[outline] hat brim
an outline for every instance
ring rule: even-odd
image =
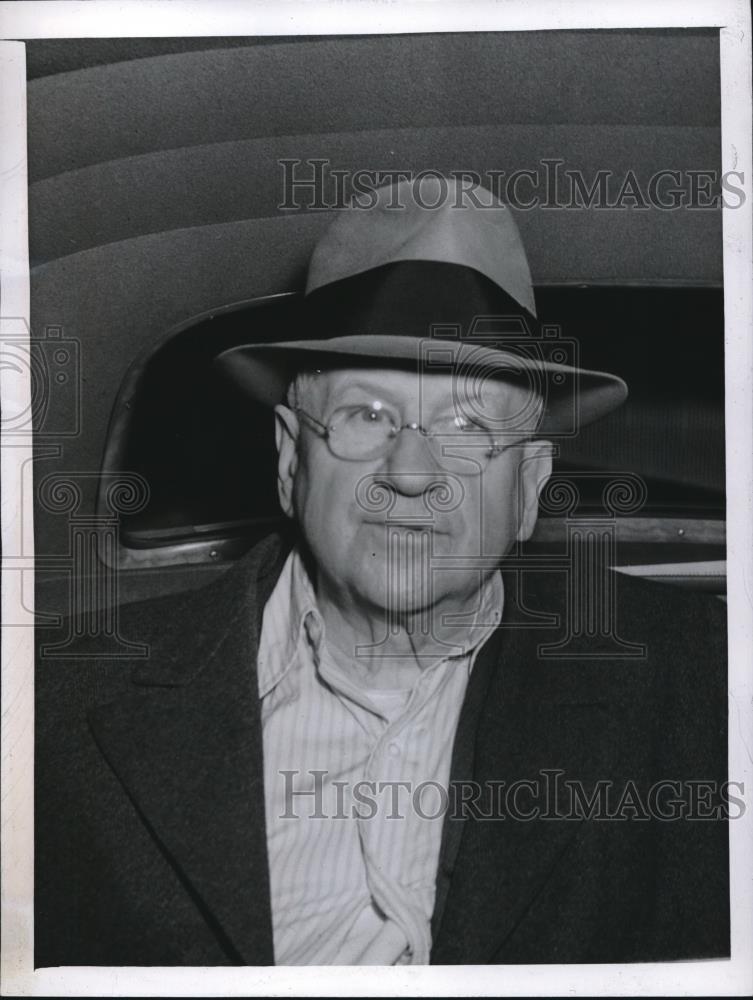
[[[255,401],[271,407],[285,401],[287,387],[296,373],[304,369],[347,366],[349,358],[360,365],[366,360],[383,363],[375,367],[389,367],[395,364],[423,373],[442,372],[473,379],[497,378],[503,381],[524,382],[543,397],[546,406],[537,433],[568,435],[615,409],[626,400],[628,392],[625,382],[617,376],[548,360],[534,343],[524,355],[481,345],[433,337],[421,339],[386,335],[352,335],[327,339],[240,345],[221,353],[214,361],[216,369]]]

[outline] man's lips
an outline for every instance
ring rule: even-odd
[[[438,527],[432,520],[420,517],[401,517],[399,518],[375,519],[365,519],[364,523],[368,525],[376,527],[389,531],[389,529],[400,529],[404,530],[413,529],[417,531],[430,531],[436,534],[447,534],[450,533]]]

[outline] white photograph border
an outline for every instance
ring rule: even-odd
[[[31,458],[31,436],[2,441],[2,614],[2,787],[2,992],[3,996],[412,995],[425,996],[594,995],[750,995],[753,991],[753,544],[753,209],[751,146],[751,24],[746,0],[621,2],[558,0],[490,2],[319,0],[287,3],[193,0],[0,3],[0,257],[0,329],[3,335],[29,320],[25,73],[24,38],[237,35],[304,35],[664,27],[712,27],[720,29],[721,101],[722,111],[721,170],[742,173],[745,201],[739,208],[723,207],[728,548],[729,699],[729,777],[745,784],[746,815],[730,823],[732,959],[647,964],[359,968],[67,968],[33,970],[33,616],[28,595],[33,592],[33,539],[23,536],[31,522],[31,511],[20,512],[22,471]],[[2,421],[30,406],[27,372],[1,370]]]

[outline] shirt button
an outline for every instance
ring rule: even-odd
[[[400,756],[401,751],[399,746],[396,742],[391,742],[388,746],[388,751],[391,757],[396,757]]]

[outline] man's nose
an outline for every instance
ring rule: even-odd
[[[417,426],[407,425],[397,434],[391,449],[385,457],[382,470],[383,477],[401,494],[414,496],[432,490],[446,482],[447,476],[436,460],[426,437]]]

